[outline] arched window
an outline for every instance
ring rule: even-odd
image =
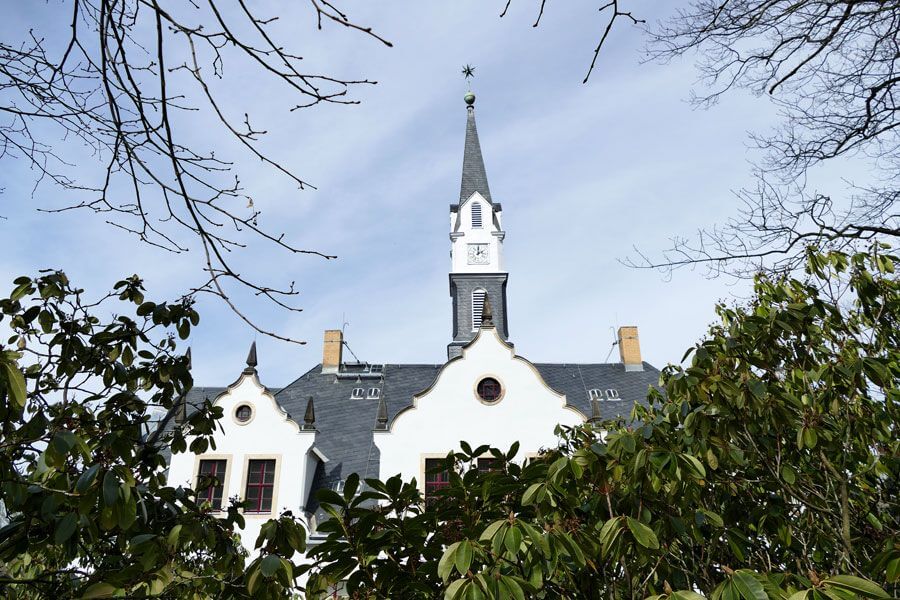
[[[486,291],[483,289],[477,289],[472,292],[472,330],[476,331],[480,329],[481,325],[483,308],[486,295]]]
[[[471,207],[472,227],[475,228],[482,228],[482,208],[480,202],[474,202]]]

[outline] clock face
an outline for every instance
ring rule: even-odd
[[[485,265],[489,263],[489,253],[487,244],[468,244],[468,264],[473,265]]]

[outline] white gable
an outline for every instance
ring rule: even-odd
[[[556,446],[554,429],[557,424],[574,425],[584,422],[585,418],[580,412],[566,405],[566,397],[548,387],[535,367],[527,360],[515,354],[511,346],[502,341],[493,327],[480,330],[478,335],[463,351],[463,355],[446,363],[431,387],[415,397],[413,406],[397,415],[386,432],[375,432],[375,442],[380,451],[380,475],[383,479],[400,473],[405,480],[415,477],[421,486],[425,458],[445,456],[450,450],[458,450],[460,439],[474,446],[488,444],[505,450],[517,440],[520,444],[520,456],[536,453],[542,448]],[[477,396],[477,384],[487,376],[501,382],[502,396],[493,403],[484,402]]]
[[[225,507],[230,497],[244,498],[247,484],[248,468],[250,460],[275,460],[275,472],[271,511],[257,514],[245,513],[246,527],[240,534],[245,547],[252,548],[262,523],[286,509],[301,517],[312,483],[312,472],[318,459],[312,451],[316,431],[303,429],[287,415],[253,373],[244,373],[236,382],[214,400],[214,405],[222,407],[224,415],[218,422],[220,430],[214,434],[215,448],[210,447],[203,455],[195,455],[189,452],[173,455],[170,462],[169,481],[171,485],[186,485],[194,487],[202,460],[226,460],[223,500]],[[250,418],[244,421],[238,418],[237,412],[240,407],[250,407]]]

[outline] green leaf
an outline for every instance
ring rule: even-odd
[[[733,585],[738,591],[744,600],[768,600],[768,596],[765,591],[762,585],[750,572],[744,570],[740,570],[735,572],[732,578]]]
[[[68,455],[69,451],[76,445],[76,438],[74,434],[68,431],[63,430],[56,433],[49,443],[55,453],[61,457]]]
[[[712,448],[708,448],[706,453],[707,463],[711,469],[716,470],[718,467],[718,459],[715,453]]]
[[[359,486],[359,476],[355,473],[351,473],[346,479],[343,492],[343,496],[345,500],[349,502],[354,496]]]
[[[705,469],[700,461],[695,457],[689,454],[681,454],[680,456],[692,472],[693,476],[698,479],[702,479],[706,477]]]
[[[513,555],[517,554],[520,548],[523,539],[523,535],[517,525],[513,523],[510,527],[504,539],[504,542],[508,551]]]
[[[508,576],[502,576],[500,579],[501,593],[501,597],[508,597],[515,598],[515,600],[525,600],[524,592],[517,582],[512,578]],[[505,589],[506,595],[502,594]]]
[[[497,532],[502,526],[508,522],[505,518],[494,522],[485,529],[482,533],[479,539],[482,540],[488,540],[492,539]]]
[[[117,590],[116,586],[103,582],[97,583],[90,586],[80,598],[84,599],[107,598],[112,596]]]
[[[803,445],[808,448],[812,449],[816,446],[818,437],[815,429],[809,428],[802,428],[803,436]]]
[[[444,597],[445,600],[453,600],[457,598],[462,587],[466,583],[467,579],[457,579],[447,587]]]
[[[706,600],[703,596],[695,592],[687,590],[681,590],[675,591],[670,595],[670,600]]]
[[[869,512],[866,516],[866,518],[871,525],[879,532],[883,530],[883,525],[881,522],[873,513]]]
[[[181,524],[176,524],[172,529],[167,536],[167,542],[170,547],[174,549],[177,544],[179,539],[182,526]]]
[[[724,522],[722,517],[716,513],[712,511],[706,510],[702,511],[707,521],[714,527],[720,528],[724,527]]]
[[[539,491],[543,488],[544,484],[542,483],[534,483],[528,487],[522,497],[521,502],[522,506],[528,506],[534,504]]]
[[[258,567],[259,566],[251,568],[251,572],[247,580],[247,589],[250,595],[254,596],[257,588],[260,582],[260,571]]]
[[[2,363],[6,374],[8,394],[12,402],[18,410],[22,410],[25,406],[27,395],[26,386],[24,376],[17,366],[7,362]]]
[[[437,573],[440,578],[445,582],[447,581],[451,573],[455,563],[455,554],[457,550],[462,542],[456,542],[447,548],[439,561]]]
[[[76,483],[75,487],[76,493],[84,493],[91,485],[95,479],[100,469],[100,464],[94,464],[81,474]]]
[[[117,498],[119,486],[118,480],[113,470],[108,470],[105,474],[103,480],[103,498],[105,506],[111,506],[115,504]]]
[[[637,542],[644,547],[652,549],[659,549],[659,542],[654,532],[648,526],[633,518],[627,516],[627,525]]]
[[[40,311],[38,318],[39,325],[41,326],[43,333],[48,334],[51,332],[54,320],[53,315],[49,311],[45,309]]]
[[[273,576],[282,565],[280,556],[274,554],[269,554],[261,561],[260,568],[262,575],[268,578]]]
[[[54,540],[56,544],[63,544],[73,535],[77,527],[78,521],[77,515],[73,513],[69,513],[59,521],[56,527],[54,535]]]
[[[334,490],[326,488],[323,488],[318,490],[316,494],[317,498],[320,502],[342,507],[346,505],[344,498]]]
[[[781,476],[784,481],[790,485],[794,484],[796,480],[796,475],[793,469],[788,465],[784,465],[781,470]]]
[[[891,598],[883,589],[873,582],[865,579],[849,575],[837,575],[825,580],[825,584],[848,590],[858,595],[870,598]]]
[[[456,569],[461,575],[465,575],[469,569],[473,558],[473,550],[471,545],[467,540],[462,542],[455,554],[454,561]]]

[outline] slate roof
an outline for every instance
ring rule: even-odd
[[[477,190],[488,202],[492,202],[476,126],[473,106],[468,106],[467,111],[467,120],[462,173],[460,196],[460,203],[469,198]]]
[[[201,405],[207,398],[211,401],[215,400],[217,396],[224,392],[227,388],[223,387],[217,387],[195,386],[189,392],[186,399],[189,407],[195,407]]]
[[[367,398],[369,388],[378,387],[385,400],[389,422],[403,409],[411,404],[413,395],[427,388],[435,379],[442,365],[428,364],[385,364],[380,375],[361,373],[357,376],[345,373],[340,376],[321,373],[321,365],[316,366],[274,395],[278,403],[296,419],[303,414],[309,395],[314,397],[317,436],[314,445],[329,461],[325,464],[320,463],[314,477],[311,494],[306,507],[311,513],[319,507],[314,492],[322,487],[333,487],[352,473],[358,473],[361,478],[378,476],[380,455],[373,438],[379,400]],[[361,387],[366,391],[362,399],[351,399],[352,389]]]
[[[636,401],[645,405],[649,387],[658,387],[660,371],[648,363],[643,362],[644,371],[625,371],[624,365],[620,363],[570,364],[544,363],[534,364],[546,383],[555,390],[566,395],[567,404],[578,409],[587,417],[591,417],[590,390],[598,389],[605,393],[609,389],[615,390],[619,399],[609,399],[605,397],[599,402],[602,420],[609,419],[628,414]]]

